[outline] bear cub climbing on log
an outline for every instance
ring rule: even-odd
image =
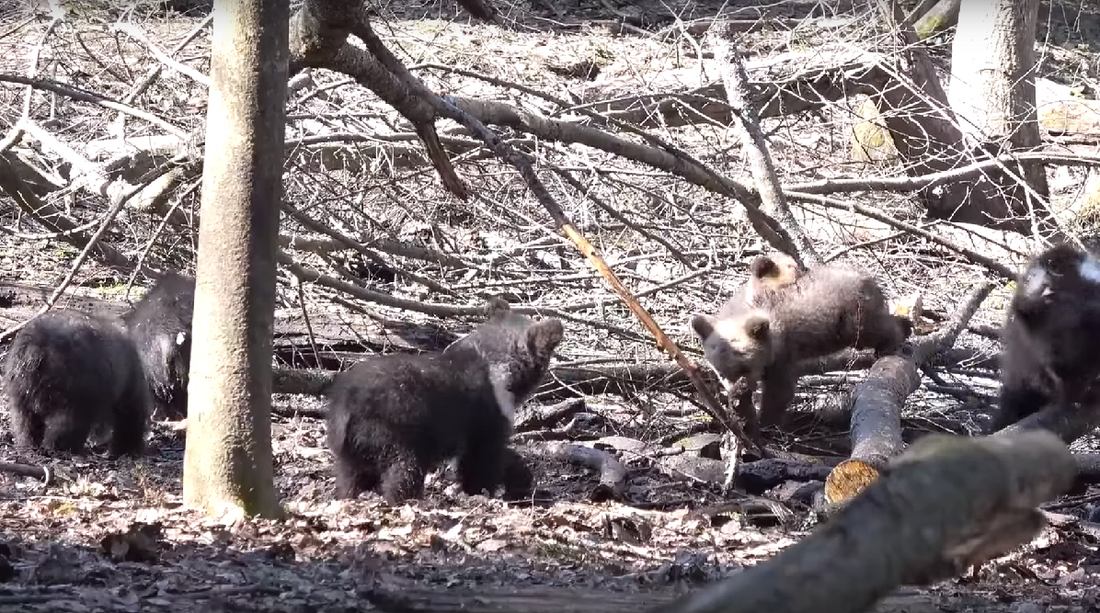
[[[1018,277],[1015,292],[1009,305],[1002,331],[1001,384],[999,406],[990,425],[991,432],[1005,428],[1053,403],[1072,404],[1084,400],[1100,373],[1100,292],[1100,259],[1069,244],[1060,244],[1048,248],[1032,258]]]
[[[17,447],[74,453],[83,453],[92,430],[110,432],[109,448],[112,455],[139,455],[144,448],[149,393],[139,356],[133,342],[120,327],[109,321],[75,311],[59,309],[37,316],[18,332],[12,342],[4,367],[4,387],[9,399],[10,420]]]
[[[178,420],[186,417],[195,287],[194,279],[170,272],[158,280],[123,318],[129,334],[136,344],[147,378],[153,401],[152,415],[156,418]]]
[[[364,359],[337,376],[328,394],[327,441],[335,459],[336,495],[345,499],[378,487],[389,504],[422,497],[425,475],[449,459],[457,458],[457,472],[463,491],[472,495],[487,490],[491,494],[502,484],[508,497],[525,494],[533,479],[519,454],[507,447],[516,409],[534,390],[549,366],[551,355],[563,338],[563,323],[557,319],[534,321],[511,310],[506,302],[496,299],[489,302],[487,321],[437,354],[375,356]]]
[[[793,280],[756,293],[751,303],[746,300],[745,293],[732,297],[715,316],[697,315],[691,319],[692,328],[702,341],[705,358],[728,385],[745,376],[751,388],[758,383],[762,388],[760,425],[778,425],[794,397],[797,381],[797,363],[802,360],[823,357],[848,348],[872,348],[880,356],[895,352],[912,332],[909,322],[889,312],[883,292],[872,275],[851,267],[833,264],[815,267],[795,274]]]

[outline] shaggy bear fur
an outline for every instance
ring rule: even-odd
[[[175,273],[169,273],[157,281],[123,318],[129,334],[136,344],[153,398],[153,417],[178,420],[187,416],[187,393],[192,335],[191,330],[194,306],[195,280]]]
[[[912,330],[908,321],[889,313],[884,295],[874,277],[860,270],[841,265],[827,265],[808,269],[784,287],[758,294],[751,305],[741,296],[736,296],[725,304],[715,316],[695,315],[691,321],[692,327],[702,342],[706,359],[728,385],[745,376],[751,390],[758,382],[762,388],[760,423],[765,426],[779,424],[794,397],[797,381],[797,361],[826,356],[847,348],[873,348],[880,356],[896,351]]]
[[[80,312],[58,309],[36,317],[15,335],[5,363],[4,384],[9,400],[11,424],[17,446],[82,454],[92,429],[109,433],[111,455],[140,454],[144,448],[149,394],[139,356],[131,339],[113,323]]]
[[[516,408],[532,393],[548,367],[551,356],[564,335],[561,320],[548,319],[537,322],[511,311],[505,301],[493,300],[487,321],[440,353],[376,356],[364,359],[337,376],[328,394],[327,439],[335,458],[337,497],[350,497],[379,486],[384,497],[391,505],[422,496],[425,475],[451,458],[457,458],[457,473],[464,493],[494,492],[499,485],[506,484],[506,495],[516,495],[531,485],[531,474],[519,454],[507,447]]]
[[[1059,244],[1033,257],[1018,279],[1015,293],[1009,306],[1002,334],[1000,405],[990,426],[990,431],[996,431],[1013,424],[1053,403],[1078,403],[1087,397],[1100,371],[1100,271],[1100,259],[1069,244]]]

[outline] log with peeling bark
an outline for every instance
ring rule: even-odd
[[[769,458],[750,462],[745,462],[739,467],[735,483],[738,489],[750,494],[761,494],[788,481],[806,482],[811,481],[818,481],[826,479],[835,464],[825,461],[812,463],[773,458]]]
[[[1094,453],[1079,453],[1074,455],[1075,462],[1078,469],[1078,480],[1088,483],[1095,483],[1100,482],[1100,454]]]
[[[803,482],[824,480],[829,474],[836,462],[824,461],[802,461],[774,458],[767,458],[738,465],[733,487],[750,495],[759,495],[790,481]],[[674,478],[686,478],[700,482],[715,485],[723,485],[726,479],[727,465],[725,461],[685,454],[676,455],[660,455],[655,461],[658,468],[664,473]]]
[[[296,394],[316,396],[323,395],[336,376],[336,372],[317,369],[294,369],[278,367],[273,367],[273,393]]]
[[[699,590],[671,603],[651,609],[655,613],[728,613],[766,611],[770,613],[855,612],[868,610],[880,599],[902,584],[926,584],[957,575],[971,566],[1002,555],[1035,537],[1045,521],[1036,506],[1063,493],[1071,485],[1076,468],[1068,448],[1053,433],[1038,431],[995,437],[926,436],[893,461],[884,476],[857,496],[814,533],[768,560],[737,574],[718,585]]]
[[[548,428],[566,419],[586,410],[586,403],[584,398],[572,398],[552,405],[539,405],[531,403],[525,404],[517,410],[515,422],[515,431],[520,432]]]
[[[851,432],[852,450],[850,459],[836,466],[826,481],[825,495],[830,504],[840,504],[853,497],[876,480],[887,461],[903,449],[901,414],[905,401],[920,385],[920,366],[952,346],[960,333],[964,330],[994,286],[987,282],[977,286],[942,329],[913,343],[898,355],[885,356],[877,361],[863,381],[856,385],[852,392]]]

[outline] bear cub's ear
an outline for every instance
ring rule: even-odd
[[[510,312],[510,304],[502,298],[498,296],[495,296],[488,299],[487,300],[484,308],[487,319],[493,319]]]
[[[744,322],[744,329],[749,338],[759,342],[763,342],[768,340],[770,335],[770,321],[766,316],[757,314],[748,317]]]
[[[766,277],[771,277],[778,276],[779,270],[778,264],[771,258],[766,256],[757,256],[750,264],[750,274],[757,279],[762,279]]]
[[[527,331],[527,344],[533,354],[548,359],[563,338],[564,328],[561,320],[552,318],[540,321],[531,325]]]
[[[691,326],[700,339],[705,340],[713,334],[716,320],[713,316],[703,315],[695,315],[691,320]]]

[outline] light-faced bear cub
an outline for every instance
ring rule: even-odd
[[[715,316],[695,315],[690,323],[702,342],[706,359],[729,385],[744,376],[752,388],[758,383],[762,386],[760,421],[761,426],[779,425],[794,397],[797,381],[796,362],[825,356],[847,348],[873,348],[879,356],[897,351],[911,331],[907,321],[890,314],[883,293],[873,276],[857,269],[841,265],[827,265],[808,269],[787,285],[756,294],[753,304],[747,303],[743,295],[737,295],[726,303]]]
[[[511,310],[505,301],[496,299],[489,302],[487,321],[437,354],[373,356],[362,360],[336,378],[328,394],[327,442],[335,458],[336,496],[351,497],[379,486],[386,501],[393,504],[422,496],[426,474],[450,459],[457,458],[457,473],[464,493],[477,494],[504,485],[508,498],[523,494],[531,484],[531,474],[520,456],[507,446],[517,407],[530,396],[548,368],[551,356],[563,337],[563,323],[557,319],[534,321]]]
[[[1047,249],[1032,258],[1018,278],[1015,293],[1010,303],[1001,336],[1003,347],[1001,358],[1001,387],[999,407],[990,426],[990,431],[1000,430],[1054,403],[1072,404],[1084,400],[1100,371],[1100,259],[1065,243]]]
[[[186,417],[195,287],[194,279],[170,272],[158,280],[123,318],[129,334],[137,346],[153,398],[153,417],[176,420]]]
[[[9,400],[9,414],[16,446],[82,454],[92,432],[110,432],[110,455],[138,455],[144,449],[149,393],[138,353],[133,342],[120,327],[109,321],[72,310],[56,309],[34,318],[15,335],[4,365],[4,387]]]
[[[781,252],[754,257],[749,267],[750,274],[742,290],[745,303],[751,305],[767,299],[766,295],[793,284],[805,274],[806,270],[793,257]]]

